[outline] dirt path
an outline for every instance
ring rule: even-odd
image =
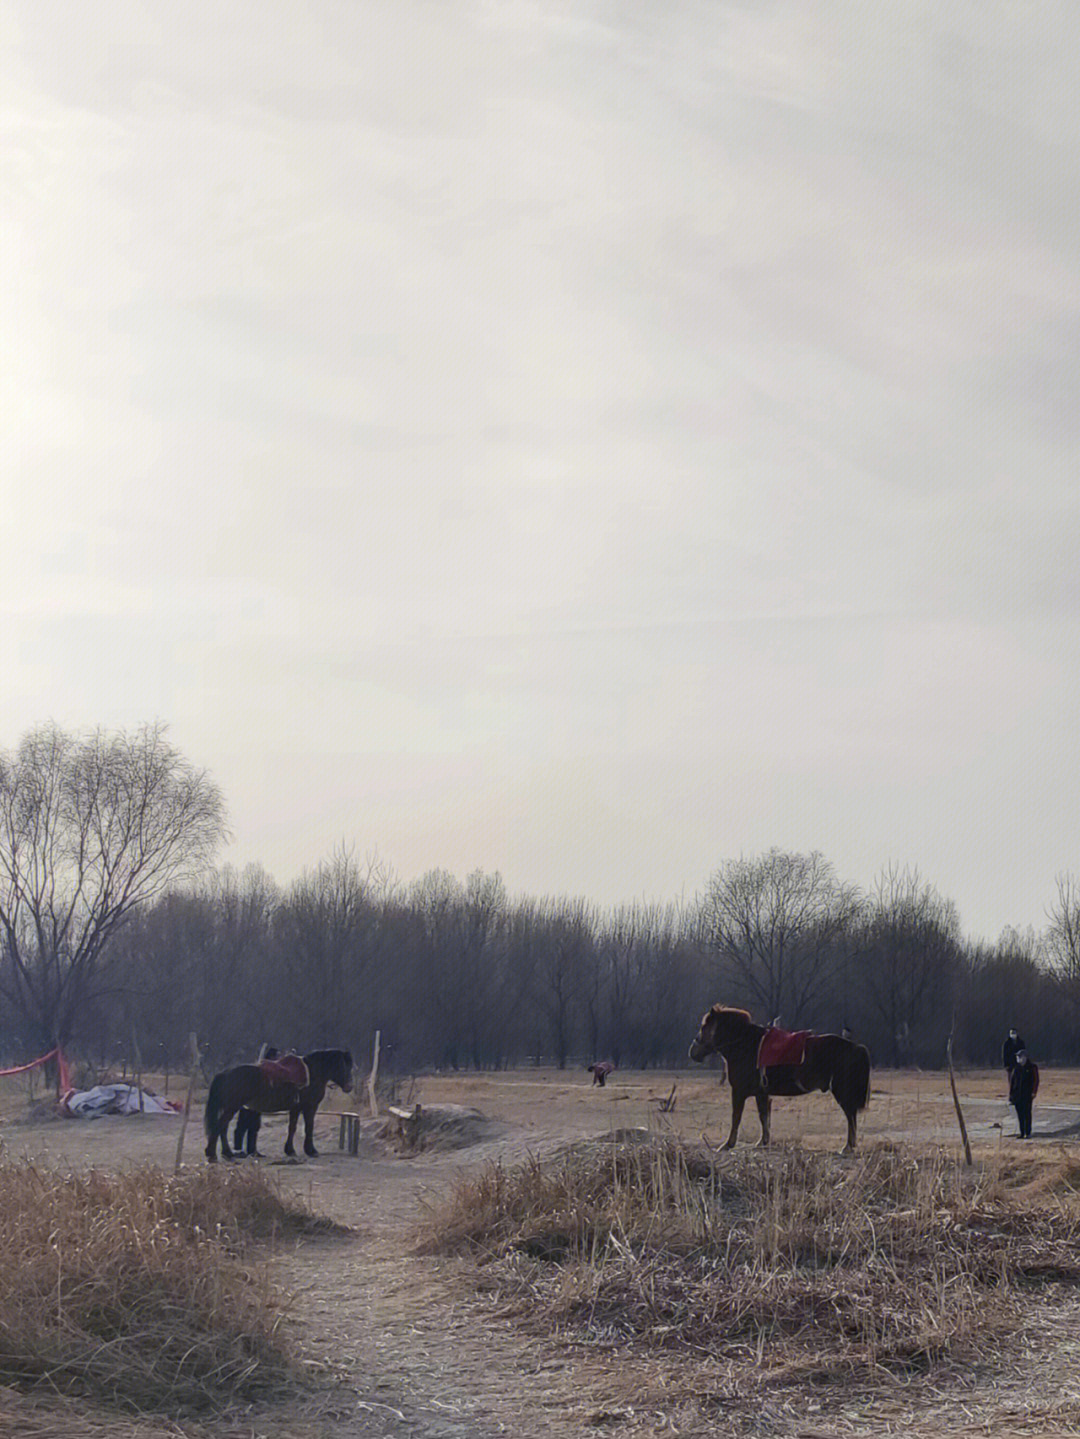
[[[360,1229],[352,1238],[310,1244],[275,1263],[282,1285],[297,1295],[294,1311],[302,1346],[318,1359],[332,1354],[348,1378],[322,1407],[325,1434],[424,1439],[480,1439],[509,1434],[558,1439],[583,1433],[589,1417],[573,1362],[550,1345],[526,1338],[467,1292],[453,1263],[415,1255],[413,1237],[423,1198],[443,1191],[462,1164],[461,1156],[413,1160],[364,1160],[328,1153],[309,1171],[313,1207]],[[469,1167],[483,1157],[470,1152]]]

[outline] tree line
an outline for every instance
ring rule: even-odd
[[[825,856],[773,850],[719,864],[700,898],[685,904],[630,904],[606,911],[582,899],[511,897],[499,875],[477,871],[462,878],[438,869],[405,886],[382,863],[342,848],[284,887],[259,867],[212,869],[211,861],[226,832],[223,798],[206,774],[193,768],[155,725],[130,735],[70,736],[50,725],[29,734],[14,753],[0,756],[0,1048],[11,1058],[31,1057],[56,1043],[105,1065],[139,1048],[146,1064],[179,1064],[195,1031],[210,1063],[219,1066],[251,1058],[263,1041],[300,1049],[348,1044],[362,1055],[380,1029],[384,1063],[397,1072],[542,1063],[564,1067],[603,1058],[638,1067],[681,1065],[704,1007],[719,999],[790,1027],[851,1031],[882,1065],[941,1066],[947,1036],[954,1027],[954,1053],[972,1063],[997,1063],[1003,1029],[1016,1024],[1041,1062],[1080,1063],[1080,887],[1063,875],[1041,932],[1007,930],[994,945],[965,941],[954,905],[913,869],[889,867],[866,892],[841,880]]]

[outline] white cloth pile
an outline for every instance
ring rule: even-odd
[[[102,1084],[85,1091],[69,1091],[61,1100],[61,1107],[72,1117],[94,1118],[112,1114],[128,1114],[140,1112],[140,1091],[136,1086],[124,1083]],[[148,1114],[176,1114],[178,1109],[143,1089],[141,1093],[141,1112]]]

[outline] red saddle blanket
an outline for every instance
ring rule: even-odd
[[[757,1066],[760,1070],[775,1066],[796,1066],[804,1063],[807,1038],[811,1037],[812,1031],[803,1031],[791,1032],[773,1027],[766,1030],[760,1042],[757,1059]]]
[[[264,1059],[259,1062],[259,1067],[272,1082],[290,1084],[300,1088],[306,1088],[310,1082],[309,1071],[303,1059],[298,1055],[287,1055],[277,1059]]]

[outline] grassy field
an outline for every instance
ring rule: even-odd
[[[602,1091],[581,1071],[424,1075],[401,1082],[398,1099],[478,1111],[453,1145],[400,1155],[367,1124],[359,1158],[337,1151],[335,1112],[361,1098],[334,1094],[318,1124],[319,1160],[290,1167],[281,1161],[282,1119],[267,1121],[264,1165],[205,1168],[198,1094],[181,1175],[171,1175],[179,1119],[60,1120],[23,1079],[0,1087],[0,1241],[27,1262],[6,1266],[0,1332],[0,1436],[84,1433],[110,1439],[251,1439],[260,1434],[280,1439],[484,1439],[510,1431],[525,1439],[643,1435],[1080,1434],[1080,1166],[1080,1073],[1045,1071],[1030,1144],[1014,1140],[999,1073],[963,1072],[959,1080],[977,1163],[965,1168],[945,1075],[879,1071],[854,1158],[839,1158],[844,1118],[828,1095],[776,1103],[771,1152],[757,1151],[757,1114],[746,1115],[739,1148],[719,1155],[731,1098],[715,1072],[616,1073]],[[339,1225],[327,1245],[313,1214]],[[674,1112],[660,1111],[675,1084]]]

